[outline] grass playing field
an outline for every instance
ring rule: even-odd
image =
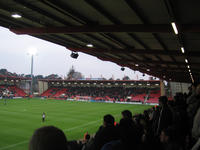
[[[131,110],[133,114],[143,112],[143,110],[148,108],[152,106],[142,105],[118,104],[101,103],[81,102],[68,101],[60,100],[53,100],[31,99],[32,100],[24,99],[19,99],[15,100],[8,100],[5,105],[4,100],[0,100],[0,150],[28,150],[28,142],[33,133],[35,129],[45,125],[53,125],[57,127],[62,129],[65,133],[68,140],[80,139],[83,138],[84,133],[88,131],[88,133],[92,134],[96,132],[98,128],[102,123],[102,119],[105,114],[111,114],[115,117],[116,121],[119,121],[121,117],[121,111],[126,109]],[[44,111],[46,114],[46,120],[43,124],[42,119],[42,114]]]

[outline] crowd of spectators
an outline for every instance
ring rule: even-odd
[[[141,94],[148,94],[151,89],[147,88],[142,87],[144,88],[126,87],[127,88],[123,87],[82,87],[76,86],[78,87],[67,86],[69,87],[64,87],[67,89],[65,93],[62,94],[64,94],[66,98],[73,98],[77,96],[87,96],[93,98],[91,99],[102,98],[105,100],[109,100],[107,98],[117,101],[124,101],[128,100],[128,97],[132,97]],[[52,95],[50,96],[55,95],[55,93],[59,90],[55,88],[54,90],[53,87],[50,93]],[[157,88],[156,90],[158,91]]]
[[[35,131],[31,139],[29,146],[29,150],[51,150],[55,149],[66,150],[132,150],[130,149],[139,150],[147,150],[151,149],[158,150],[196,150],[200,149],[200,118],[199,120],[200,112],[200,84],[193,84],[190,92],[186,95],[178,92],[172,101],[168,101],[167,97],[163,96],[159,97],[159,105],[150,109],[146,110],[140,114],[133,114],[128,110],[121,111],[122,117],[119,123],[115,123],[115,119],[111,114],[106,114],[103,118],[103,123],[94,135],[91,135],[87,133],[84,136],[84,140],[72,141],[68,141],[64,134],[61,130],[51,126],[43,127]]]
[[[15,93],[15,91],[9,89],[9,88],[4,86],[0,86],[0,97],[7,98],[12,98]]]

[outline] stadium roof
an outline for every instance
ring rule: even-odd
[[[155,87],[159,87],[161,82],[161,80],[71,80],[53,79],[40,79],[37,81],[47,82],[53,85],[61,86],[66,85],[64,86],[74,85],[78,86],[83,85],[91,85],[112,86],[125,86],[125,84],[127,88],[127,86],[136,87],[146,87],[151,88],[157,86]]]
[[[27,34],[45,40],[61,45],[72,51],[83,52],[95,56],[101,60],[110,61],[122,66],[148,74],[166,80],[185,82],[190,82],[197,79],[200,73],[200,25],[200,8],[200,1],[176,0],[99,0],[29,0],[0,0],[0,25],[10,29],[13,32],[17,34]],[[171,25],[172,21],[177,28],[176,35]]]

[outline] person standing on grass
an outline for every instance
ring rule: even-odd
[[[46,115],[43,111],[42,118],[42,122],[44,122],[46,117]]]

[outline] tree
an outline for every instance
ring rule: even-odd
[[[38,75],[34,77],[37,79],[44,79],[43,75]]]
[[[0,74],[3,75],[7,75],[8,72],[7,69],[0,69]]]
[[[55,74],[51,74],[47,76],[46,75],[45,79],[62,79],[62,78],[58,76],[60,75]]]
[[[27,74],[29,75],[25,75],[26,78],[31,78],[31,74]],[[33,75],[33,77],[34,77],[34,76]]]

